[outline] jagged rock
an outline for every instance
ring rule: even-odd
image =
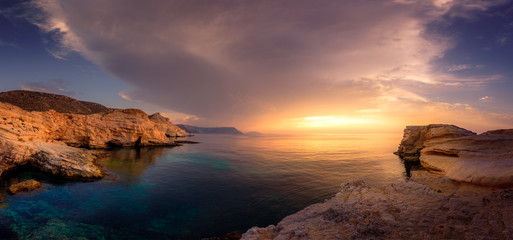
[[[382,187],[371,187],[360,180],[353,180],[343,184],[340,192],[334,197],[322,203],[312,205],[292,215],[286,217],[275,226],[271,225],[264,228],[253,227],[243,234],[242,240],[287,239],[456,239],[511,239],[513,235],[513,205],[511,200],[513,195],[509,189],[492,192],[488,190],[473,191],[471,196],[456,192],[445,194],[437,192],[423,184],[412,181],[392,184]],[[483,205],[483,195],[487,200],[487,204]]]
[[[451,125],[430,125],[426,126],[410,126],[405,129],[404,137],[398,150],[398,154],[407,160],[419,160],[422,166],[432,172],[444,175],[453,180],[492,186],[508,186],[513,185],[513,129],[489,131],[478,135],[467,130]]]
[[[160,145],[165,146],[174,145],[172,137],[186,135],[185,131],[180,129],[163,117],[150,117],[141,110],[133,109],[127,109],[123,110],[111,109],[98,113],[86,115],[81,114],[61,113],[52,110],[44,112],[26,111],[10,104],[0,102],[0,175],[8,169],[18,166],[28,164],[38,167],[44,171],[70,177],[100,177],[104,174],[94,163],[95,155],[90,152],[76,147],[97,148],[109,148],[114,146],[127,147],[136,147]]]
[[[22,191],[31,191],[39,188],[43,185],[41,183],[35,180],[31,179],[32,180],[28,180],[15,184],[11,185],[7,190],[9,194],[15,194]]]

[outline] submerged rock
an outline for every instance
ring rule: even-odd
[[[31,179],[32,180],[28,180],[15,184],[11,185],[7,190],[9,194],[15,194],[22,191],[31,191],[39,188],[43,185],[39,182]]]
[[[444,175],[453,180],[491,186],[509,186],[513,185],[513,129],[489,131],[478,135],[470,131],[451,125],[439,125],[415,126],[407,126],[404,132],[404,136],[399,147],[397,154],[406,160],[419,160],[421,165],[431,172]]]
[[[285,218],[275,226],[271,225],[265,228],[253,227],[243,234],[242,239],[248,240],[279,239],[455,239],[513,239],[513,195],[509,189],[492,192],[485,190],[480,194],[471,195],[454,192],[445,194],[434,190],[423,184],[411,181],[393,184],[380,188],[371,187],[361,180],[353,180],[342,184],[340,192],[334,197],[322,203],[312,205],[296,213]]]

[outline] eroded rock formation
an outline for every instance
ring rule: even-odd
[[[444,175],[451,179],[455,180],[483,185],[496,186],[509,186],[513,185],[513,129],[489,131],[478,135],[470,131],[452,125],[435,124],[424,126],[408,126],[404,131],[404,135],[398,150],[397,154],[407,160],[420,160],[421,165],[431,172]]]
[[[405,160],[410,161],[418,161],[420,156],[421,151],[424,147],[424,143],[427,141],[430,141],[438,139],[451,139],[466,136],[473,136],[477,134],[467,130],[453,125],[439,124],[432,124],[425,126],[407,126],[404,130],[403,138],[396,153]]]
[[[174,125],[166,118],[158,114],[149,116],[141,110],[133,109],[118,110],[112,109],[89,115],[66,113],[61,113],[51,110],[45,112],[27,111],[8,103],[0,103],[0,175],[7,170],[20,165],[29,164],[51,173],[70,177],[83,177],[88,178],[101,177],[104,173],[94,164],[95,156],[94,152],[76,147],[94,148],[153,146],[157,145],[166,146],[174,144],[173,137],[186,135],[186,133]]]

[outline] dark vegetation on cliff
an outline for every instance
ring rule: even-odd
[[[77,100],[73,98],[61,95],[23,90],[13,90],[15,91],[1,92],[0,95],[0,102],[6,102],[28,111],[47,111],[51,109],[55,110],[56,112],[65,113],[81,114],[85,115],[97,113],[110,109],[100,104],[91,102]]]

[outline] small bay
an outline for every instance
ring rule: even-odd
[[[394,153],[400,140],[400,134],[331,134],[300,136],[276,135],[234,136],[230,135],[198,135],[187,139],[200,143],[168,148],[117,149],[111,152],[110,156],[97,162],[109,173],[106,178],[91,182],[61,180],[29,169],[18,171],[2,178],[1,189],[2,193],[11,181],[34,178],[43,182],[43,187],[37,190],[12,196],[4,195],[4,201],[0,207],[0,238],[5,239],[67,239],[191,239],[218,236],[237,230],[246,230],[253,226],[264,226],[275,224],[287,215],[294,213],[311,204],[318,203],[334,195],[343,181],[356,178],[365,179],[370,185],[381,185],[405,180],[405,167]]]

